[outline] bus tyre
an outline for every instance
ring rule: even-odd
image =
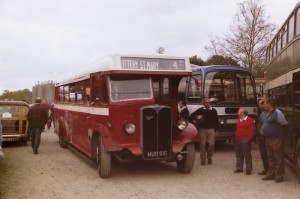
[[[59,139],[59,143],[62,148],[67,148],[67,142],[64,141],[64,135],[63,130],[60,126],[58,135]]]
[[[184,173],[188,173],[192,170],[195,158],[195,147],[194,143],[187,143],[183,150],[183,159],[181,160],[177,160],[177,168],[179,172]]]
[[[111,156],[109,152],[105,151],[103,142],[100,136],[98,142],[96,149],[97,158],[98,168],[98,172],[100,177],[102,178],[106,178],[110,177],[111,171]]]

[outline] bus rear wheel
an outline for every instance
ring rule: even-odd
[[[177,170],[182,173],[188,173],[192,170],[195,158],[195,147],[194,143],[187,143],[183,150],[183,159],[181,160],[177,160]]]
[[[67,143],[64,139],[64,133],[62,128],[60,125],[59,130],[58,136],[59,138],[59,143],[62,148],[67,148]]]
[[[100,136],[99,137],[98,142],[96,148],[97,161],[98,167],[98,172],[100,177],[102,178],[106,178],[110,177],[111,171],[111,155],[109,152],[105,151],[103,142]]]

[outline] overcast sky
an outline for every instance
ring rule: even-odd
[[[236,4],[242,0],[113,0],[0,0],[0,94],[5,90],[13,91],[26,88],[30,89],[39,81],[54,80],[58,77],[107,55],[115,53],[152,54],[161,46],[165,47],[165,54],[171,55],[190,56],[196,55],[206,60],[208,56],[203,47],[209,43],[209,35],[221,35],[227,31],[234,15],[238,12]],[[267,12],[271,21],[280,27],[299,0],[264,0]]]

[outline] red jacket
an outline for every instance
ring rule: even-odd
[[[242,122],[239,118],[238,120],[235,133],[236,140],[240,141],[244,140],[249,141],[253,138],[255,130],[255,127],[254,122],[252,118],[248,117],[246,120],[242,120]]]

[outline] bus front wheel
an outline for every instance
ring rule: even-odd
[[[187,143],[183,150],[183,159],[181,160],[177,160],[177,168],[179,172],[184,173],[188,173],[192,170],[195,158],[195,147],[194,143]]]
[[[106,178],[110,177],[111,171],[111,155],[109,152],[105,151],[103,142],[100,136],[99,135],[98,143],[96,147],[97,162],[98,166],[98,172],[100,177],[102,178]]]

